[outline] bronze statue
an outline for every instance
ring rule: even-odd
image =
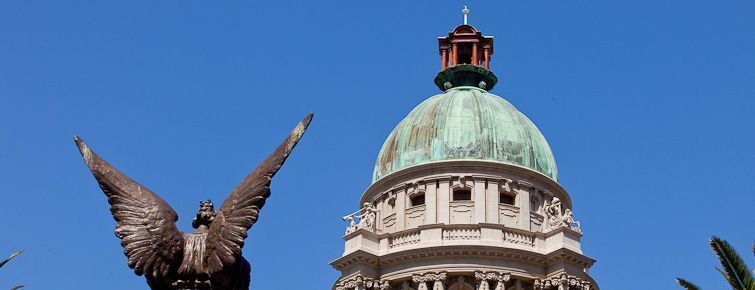
[[[230,193],[217,212],[211,201],[202,201],[193,225],[196,231],[192,233],[183,233],[174,225],[178,218],[174,210],[159,196],[126,176],[97,155],[79,137],[73,137],[85,161],[108,199],[116,225],[115,235],[121,239],[129,265],[137,275],[144,275],[151,289],[158,290],[198,289],[207,290],[245,290],[249,288],[250,276],[250,265],[241,255],[248,229],[257,221],[259,213],[270,193],[269,186],[272,178],[280,168],[309,125],[312,117],[311,112],[269,157],[253,171]]]

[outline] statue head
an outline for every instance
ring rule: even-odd
[[[200,201],[199,210],[197,214],[192,223],[193,228],[198,228],[202,225],[209,226],[213,221],[216,214],[214,210],[214,205],[211,200],[207,199],[209,200],[204,201]]]

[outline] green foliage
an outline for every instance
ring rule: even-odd
[[[0,268],[1,268],[12,259],[24,252],[24,250],[20,250],[22,251],[18,251],[10,255],[9,258],[6,259],[1,262],[0,263]]]
[[[722,273],[733,289],[740,290],[755,290],[755,279],[745,263],[735,250],[724,240],[714,236],[710,240],[710,245],[723,266],[723,269],[717,268],[719,272]]]
[[[755,290],[755,278],[745,263],[735,250],[731,247],[729,243],[719,237],[713,236],[710,240],[711,247],[719,260],[723,268],[716,268],[725,278],[730,285],[735,290]],[[688,290],[699,290],[700,288],[692,283],[678,277],[676,280],[678,284]],[[755,256],[755,243],[753,246],[753,253]]]
[[[697,285],[693,284],[692,283],[680,278],[676,278],[677,283],[681,286],[685,288],[687,290],[698,290],[700,289]]]

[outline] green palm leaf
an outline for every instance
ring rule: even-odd
[[[723,266],[723,269],[719,269],[734,290],[755,290],[755,280],[747,266],[741,258],[731,246],[725,241],[715,236],[710,239],[710,245]]]
[[[15,290],[20,289],[26,287],[22,285],[18,285],[14,287],[9,290]]]
[[[0,263],[0,268],[1,268],[12,259],[17,256],[24,252],[24,250],[20,250],[22,251],[18,251],[10,255],[9,258],[6,259],[1,262]]]
[[[698,290],[700,289],[697,285],[693,284],[690,282],[680,278],[676,278],[676,282],[687,290]]]

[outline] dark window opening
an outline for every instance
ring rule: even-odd
[[[459,51],[458,52],[458,63],[461,64],[471,64],[472,62],[472,45],[470,44],[459,44],[458,47]]]
[[[421,194],[411,197],[411,206],[425,205],[425,198],[424,194]]]
[[[500,193],[499,201],[501,204],[514,205],[514,196],[501,192],[503,193]]]
[[[467,189],[458,189],[453,192],[453,199],[454,201],[458,201],[471,200],[471,191]]]

